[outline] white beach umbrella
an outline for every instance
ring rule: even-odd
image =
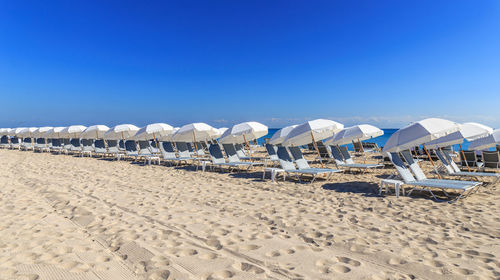
[[[172,135],[174,128],[171,126],[167,124],[163,123],[154,123],[143,127],[139,130],[133,138],[137,140],[147,140],[154,139],[155,141],[160,138]]]
[[[80,137],[83,139],[101,139],[103,138],[105,133],[109,130],[109,127],[105,125],[93,125],[88,127],[81,133]]]
[[[182,142],[195,142],[203,140],[207,140],[216,139],[219,131],[215,128],[205,123],[192,123],[183,126],[172,136],[172,140]]]
[[[85,131],[86,127],[82,125],[72,125],[63,129],[60,133],[61,137],[64,138],[79,138],[82,132]]]
[[[234,125],[232,128],[225,131],[220,140],[221,143],[230,143],[237,144],[248,143],[248,142],[259,138],[268,134],[268,127],[260,123],[251,121],[253,122],[245,122],[238,124]]]
[[[0,135],[8,135],[8,134],[10,130],[10,128],[1,128],[0,131]]]
[[[471,150],[482,150],[490,148],[500,144],[500,129],[496,129],[489,135],[485,137],[474,140],[470,143],[469,148]]]
[[[464,140],[471,141],[488,136],[493,132],[493,128],[478,123],[470,122],[469,123],[465,123],[460,126],[460,130],[448,135],[426,143],[427,148],[435,149],[448,146],[455,145],[461,145]]]
[[[298,126],[296,125],[290,125],[292,126],[287,126],[275,132],[269,141],[269,144],[275,145],[282,144],[287,135],[296,127]]]
[[[448,135],[460,130],[460,125],[454,122],[448,120],[436,118],[429,118],[416,122],[412,123],[396,131],[387,141],[383,149],[383,152],[398,152],[409,149],[414,147]]]
[[[54,128],[52,127],[41,127],[39,128],[32,133],[33,137],[38,138],[46,138],[45,136],[48,130],[49,131]]]
[[[35,127],[31,127],[27,128],[24,128],[17,132],[16,135],[23,138],[28,138],[26,137],[32,138],[33,132],[34,132],[39,128]]]
[[[12,134],[12,136],[17,136],[15,137],[19,136],[20,137],[19,133],[23,131],[23,130],[27,128],[25,127],[19,127],[17,128],[13,128],[15,129],[11,132]]]
[[[331,120],[321,119],[317,119],[310,121],[306,122],[297,126],[293,129],[290,132],[286,137],[283,142],[283,146],[298,146],[305,145],[331,137],[335,133],[339,131],[344,128],[343,124]]]
[[[216,129],[218,130],[218,135],[219,133],[218,137],[220,137],[230,128],[224,127]]]
[[[357,125],[345,128],[340,131],[333,136],[325,140],[325,143],[336,145],[345,145],[353,142],[354,141],[358,141],[358,142],[380,136],[384,134],[382,130],[374,126],[366,124],[360,124],[362,125]]]
[[[67,127],[55,127],[51,129],[50,129],[45,133],[44,138],[62,138],[61,132]]]
[[[111,128],[104,134],[104,138],[106,139],[113,140],[125,140],[131,138],[136,134],[139,129],[137,126],[130,124],[121,124]]]

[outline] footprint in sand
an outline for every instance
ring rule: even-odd
[[[401,265],[407,263],[405,260],[398,258],[390,258],[388,262],[388,264],[393,265]]]
[[[246,251],[250,251],[255,250],[260,248],[260,246],[252,244],[247,244],[249,245],[243,245],[238,248],[241,250]]]
[[[216,259],[218,256],[217,254],[213,253],[207,253],[199,255],[200,260],[201,259],[208,260]]]
[[[337,261],[342,263],[351,265],[352,266],[357,267],[361,265],[362,264],[358,261],[351,259],[347,257],[336,257]]]
[[[269,251],[271,252],[267,252],[266,255],[266,256],[271,257],[277,257],[281,255],[279,251]]]
[[[427,265],[438,268],[441,267],[445,266],[444,265],[442,262],[434,260],[426,260],[423,262],[426,266]]]
[[[212,274],[208,279],[225,279],[230,278],[234,276],[234,273],[232,271],[226,270],[221,270],[223,271],[218,271]]]
[[[331,271],[332,270],[339,273],[347,273],[351,271],[352,270],[348,267],[340,264],[336,264],[331,267]]]
[[[236,264],[233,266],[237,269],[240,269],[241,271],[248,272],[256,274],[261,274],[265,272],[264,270],[254,265],[247,263],[242,263],[240,264]]]

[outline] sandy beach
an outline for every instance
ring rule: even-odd
[[[394,172],[391,167],[363,174],[335,174],[330,181],[319,180],[313,184],[300,184],[289,180],[273,183],[268,179],[263,181],[261,168],[249,173],[195,172],[192,167],[143,166],[126,161],[112,161],[93,158],[18,151],[1,149],[0,154],[0,279],[291,279],[500,279],[500,188],[488,184],[466,199],[454,204],[436,202],[427,196],[395,198],[394,194],[377,196],[379,179]],[[428,172],[431,168],[426,161],[424,166]]]

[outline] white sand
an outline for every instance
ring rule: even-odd
[[[498,186],[487,186],[462,202],[452,204],[436,202],[427,197],[414,198],[375,195],[380,175],[393,173],[392,168],[364,174],[336,174],[330,182],[321,180],[313,184],[300,184],[289,181],[276,184],[260,180],[261,172],[233,174],[195,171],[162,166],[144,166],[123,162],[7,150],[0,150],[0,279],[314,279],[500,279],[500,191]]]

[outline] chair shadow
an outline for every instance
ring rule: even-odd
[[[378,186],[377,184],[364,181],[350,181],[352,182],[334,183],[327,183],[322,185],[323,190],[329,190],[338,192],[349,193],[354,193],[361,194],[366,197],[380,197],[378,194]]]

